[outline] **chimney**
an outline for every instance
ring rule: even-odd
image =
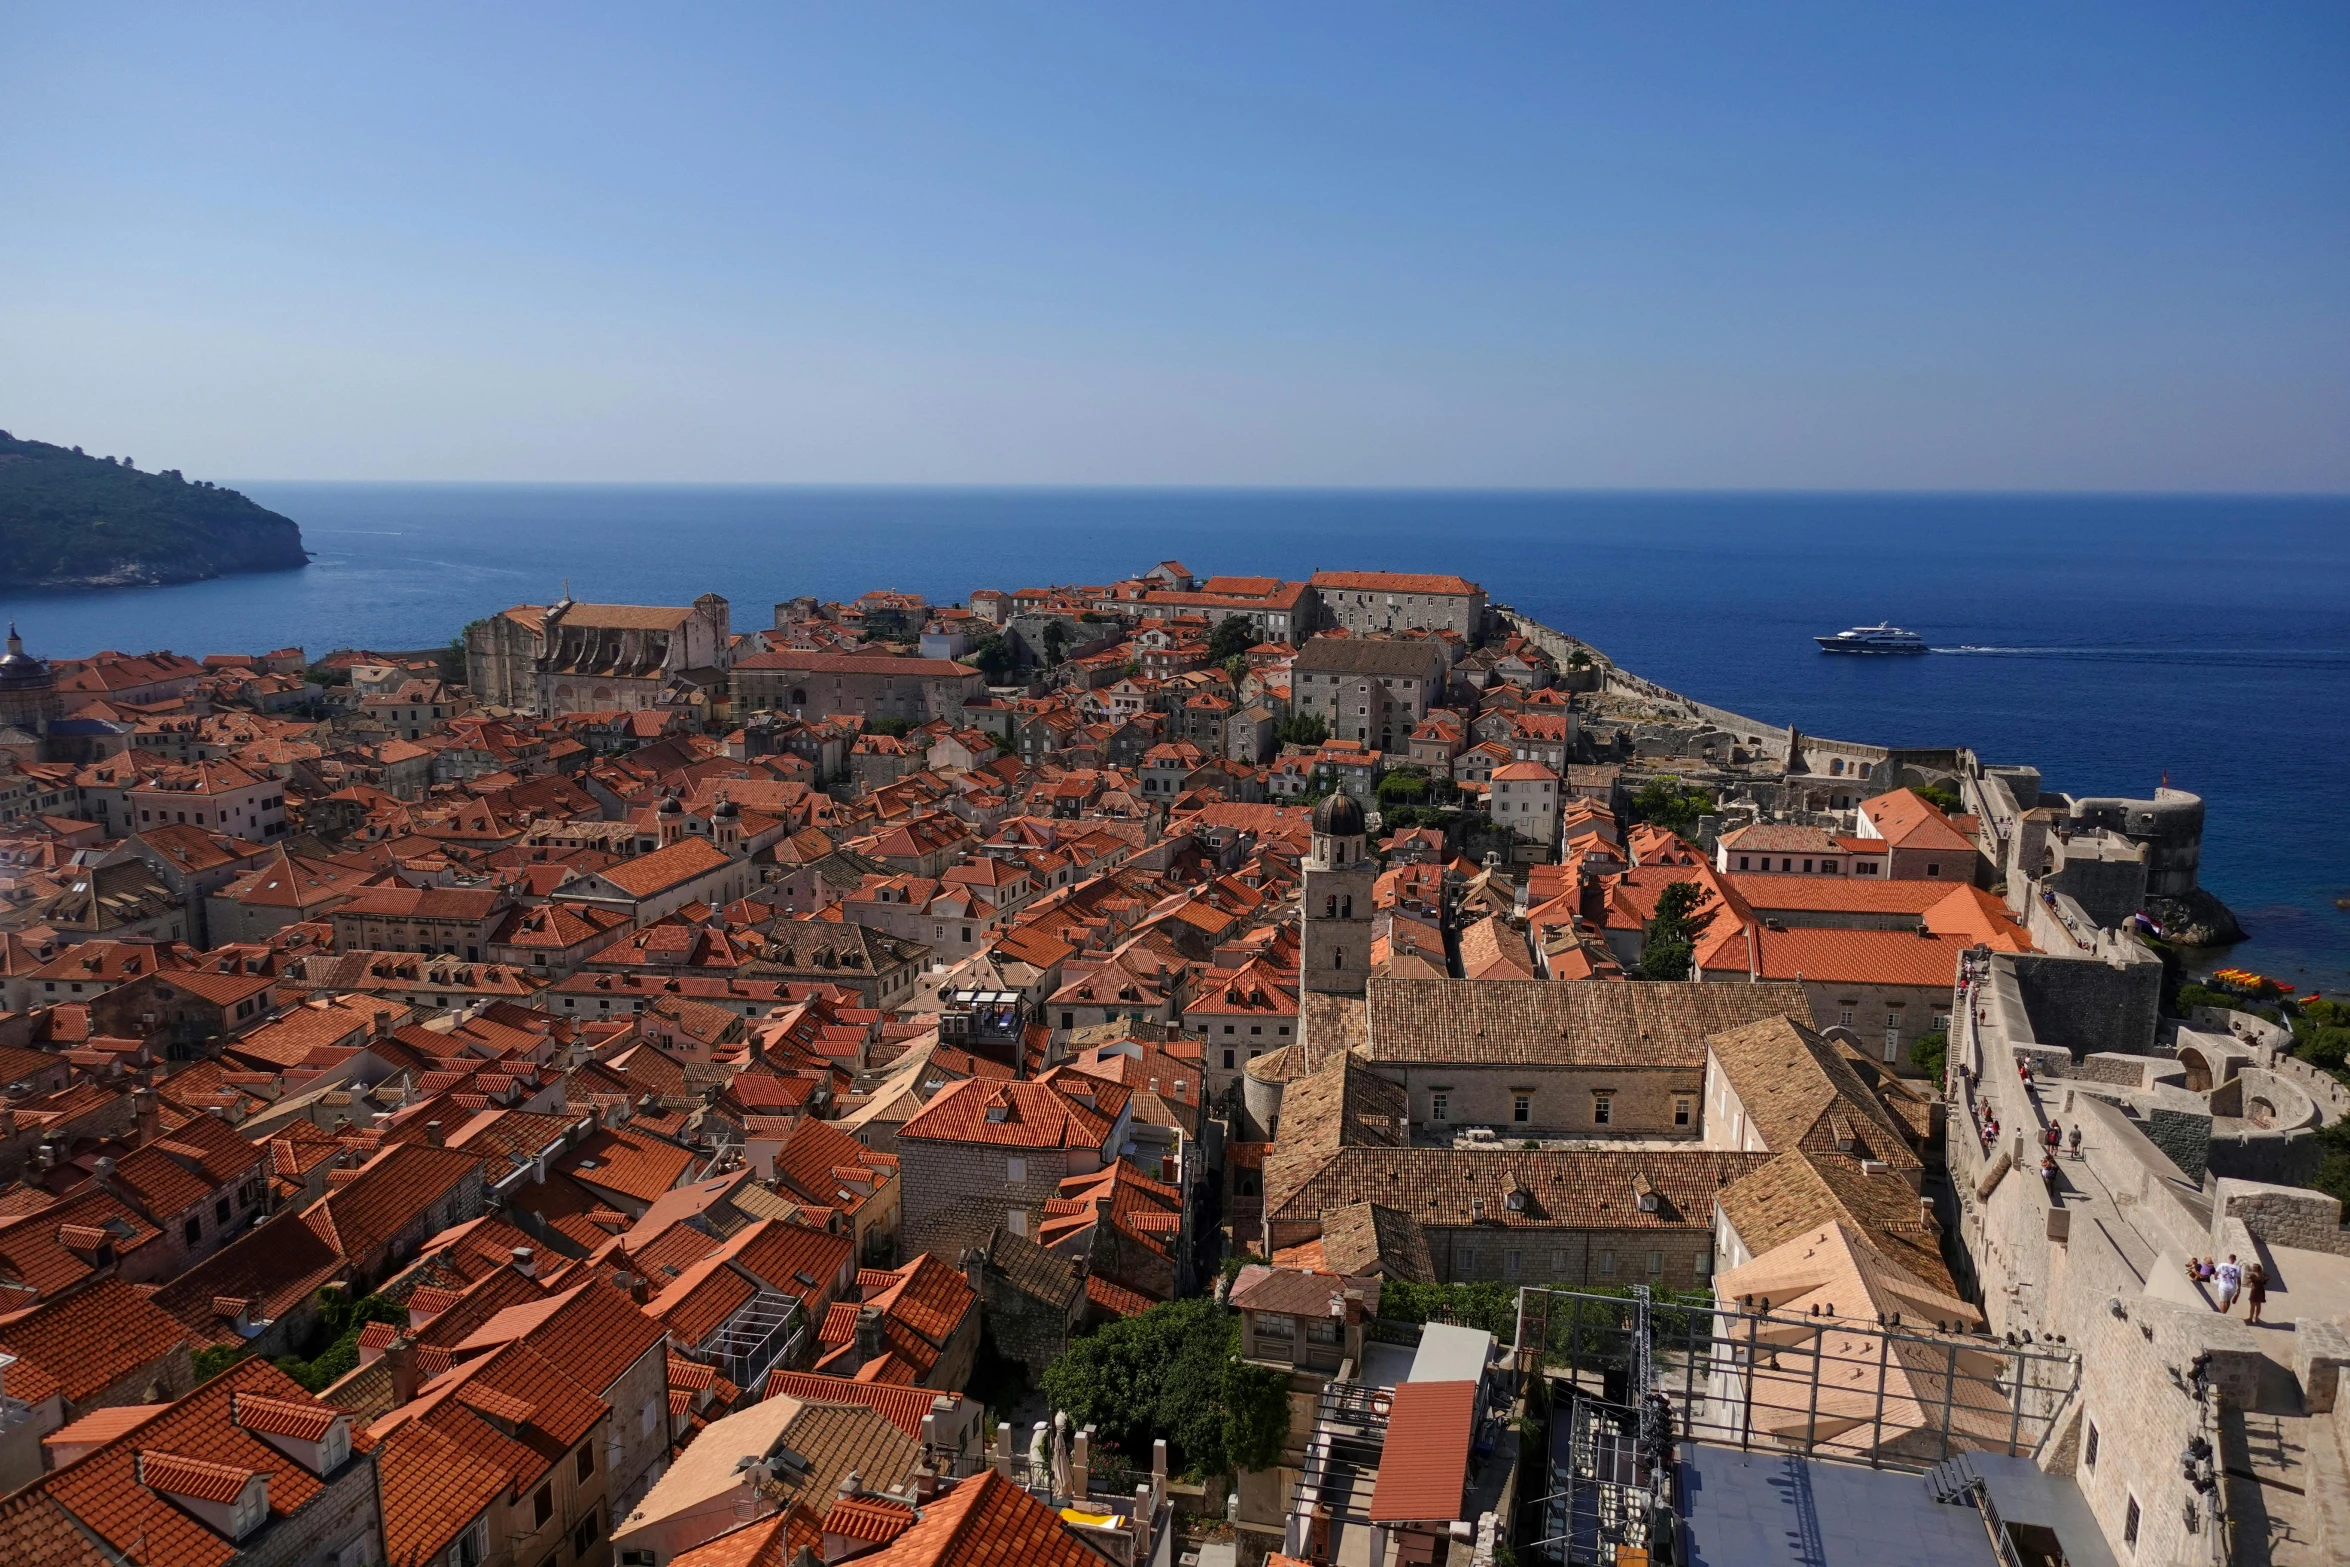
[[[535,1252],[532,1246],[514,1246],[510,1252],[511,1260],[516,1271],[525,1278],[535,1278]]]
[[[434,1147],[442,1147],[444,1142],[442,1124],[438,1119],[426,1122],[425,1133],[427,1143]]]
[[[996,1435],[996,1449],[994,1457],[994,1468],[999,1477],[1007,1481],[1012,1480],[1012,1429],[1010,1421],[998,1424]]]
[[[852,1468],[841,1477],[836,1489],[836,1494],[841,1499],[853,1499],[864,1493],[860,1473]]]
[[[1071,1465],[1071,1495],[1080,1505],[1089,1493],[1091,1448],[1095,1427],[1089,1424],[1079,1429],[1074,1438]]]
[[[384,1350],[382,1355],[391,1383],[392,1406],[396,1408],[404,1405],[415,1397],[417,1386],[414,1341],[403,1335],[394,1339]]]
[[[856,1327],[857,1363],[859,1367],[881,1358],[883,1351],[883,1312],[877,1307],[859,1307]]]
[[[161,1131],[159,1100],[152,1087],[140,1086],[133,1091],[132,1098],[134,1108],[137,1144],[144,1146],[160,1139]]]

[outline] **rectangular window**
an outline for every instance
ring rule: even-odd
[[[1839,1023],[1844,1026],[1851,1026],[1855,1018],[1855,1010],[1852,1004],[1847,1003],[1840,1005],[1839,1014]]]
[[[588,1516],[583,1517],[571,1535],[574,1557],[584,1561],[593,1549],[600,1532],[596,1513],[592,1509]]]
[[[1024,1157],[1012,1156],[1006,1158],[1006,1179],[1008,1184],[1018,1184],[1026,1181]]]
[[[1074,1026],[1073,1012],[1064,1011],[1061,1015],[1061,1027],[1067,1029]]]
[[[1929,862],[1926,867],[1926,873],[1928,877],[1938,877],[1939,873],[1939,864],[1935,862]]]
[[[2083,1454],[2083,1467],[2093,1471],[2097,1465],[2100,1449],[2100,1431],[2094,1422],[2088,1422]]]
[[[1516,1122],[1523,1123],[1530,1121],[1530,1112],[1531,1104],[1530,1097],[1525,1095],[1513,1096],[1513,1117]]]
[[[1679,1127],[1688,1127],[1693,1121],[1693,1100],[1688,1097],[1676,1097],[1673,1102],[1673,1124]]]
[[[1235,1051],[1227,1047],[1223,1052],[1223,1067],[1228,1070],[1235,1069]]]
[[[1504,1273],[1507,1278],[1514,1279],[1519,1276],[1521,1269],[1522,1254],[1514,1249],[1504,1253]]]
[[[543,1526],[553,1514],[553,1507],[551,1482],[541,1486],[533,1496],[534,1527]]]
[[[1602,1278],[1612,1278],[1616,1270],[1616,1259],[1613,1251],[1603,1251],[1598,1254],[1597,1271]]]
[[[2141,1513],[2138,1501],[2133,1495],[2128,1500],[2126,1509],[2123,1534],[2125,1546],[2134,1553],[2138,1538]]]
[[[1612,1123],[1612,1099],[1606,1095],[1599,1095],[1594,1097],[1593,1120],[1595,1125],[1606,1125]]]
[[[1888,1063],[1894,1063],[1898,1061],[1900,1053],[1900,1033],[1897,1020],[1889,1020],[1885,1031],[1884,1060]]]
[[[1010,1233],[1024,1237],[1027,1233],[1027,1216],[1023,1209],[1006,1209],[1005,1227]]]
[[[1651,1278],[1661,1277],[1663,1270],[1664,1254],[1660,1251],[1650,1251],[1647,1255],[1647,1272]]]
[[[1440,1122],[1448,1120],[1448,1096],[1442,1093],[1431,1095],[1431,1119]]]
[[[576,1454],[575,1465],[575,1475],[578,1480],[584,1481],[591,1477],[594,1471],[593,1441],[584,1442]]]
[[[1458,1275],[1463,1278],[1473,1277],[1477,1266],[1477,1253],[1472,1249],[1466,1249],[1458,1252]]]

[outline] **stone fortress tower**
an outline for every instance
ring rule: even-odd
[[[1364,996],[1371,963],[1373,896],[1378,867],[1366,853],[1365,818],[1360,804],[1342,792],[1335,792],[1318,803],[1312,814],[1310,850],[1303,868],[1303,925],[1302,988],[1307,992]]]

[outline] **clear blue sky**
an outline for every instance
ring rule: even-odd
[[[1712,487],[2350,490],[2350,6],[2328,6],[1026,5],[10,5],[0,40],[0,428],[200,474],[245,477]]]

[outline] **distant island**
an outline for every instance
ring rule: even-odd
[[[20,439],[0,430],[0,582],[12,588],[68,590],[199,581],[231,573],[298,568],[309,560],[295,521],[263,508],[242,494],[204,481],[187,481],[178,471],[140,472],[129,460],[88,456],[79,449]]]

